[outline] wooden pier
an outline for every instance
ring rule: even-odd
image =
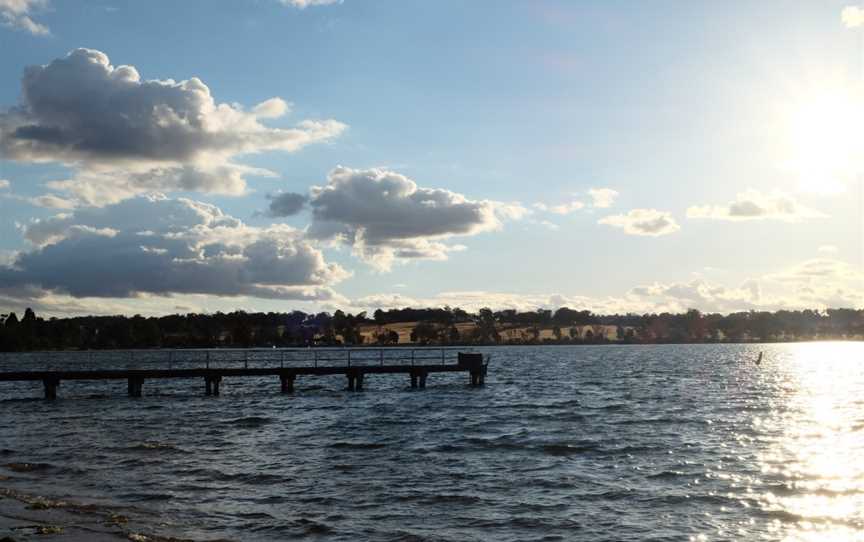
[[[196,350],[101,352],[76,352],[50,353],[49,358],[58,354],[81,358],[73,360],[75,368],[52,366],[38,370],[10,370],[0,367],[0,382],[42,381],[45,399],[56,399],[61,381],[127,380],[129,397],[143,397],[145,381],[159,379],[203,379],[205,395],[218,397],[223,378],[252,377],[279,377],[281,393],[293,393],[297,377],[341,375],[347,379],[347,391],[364,391],[366,375],[400,374],[409,375],[411,388],[425,389],[430,373],[467,373],[470,386],[483,386],[488,369],[489,357],[479,353],[461,352],[454,349],[362,349],[316,349],[246,350]],[[101,365],[119,364],[134,365],[124,368],[97,367]],[[108,360],[94,359],[94,353]]]

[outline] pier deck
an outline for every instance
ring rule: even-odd
[[[470,386],[484,385],[489,359],[478,353],[459,352],[453,349],[430,349],[416,350],[364,348],[320,351],[300,350],[250,350],[228,351],[213,350],[131,351],[112,351],[110,357],[114,364],[125,361],[134,367],[119,368],[104,366],[112,362],[94,360],[93,353],[73,352],[62,354],[80,357],[76,367],[53,367],[36,370],[10,370],[0,367],[0,382],[42,381],[46,399],[55,399],[61,381],[102,380],[127,380],[129,397],[142,397],[144,381],[158,379],[203,379],[205,395],[219,395],[222,378],[278,376],[282,393],[293,393],[296,379],[301,376],[342,375],[346,377],[348,391],[363,391],[365,376],[369,374],[404,374],[409,376],[412,388],[425,388],[428,376],[433,373],[468,373]],[[81,364],[102,366],[82,367]]]

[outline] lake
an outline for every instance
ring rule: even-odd
[[[715,540],[864,540],[864,345],[857,342],[769,345],[560,346],[483,348],[493,356],[485,388],[469,388],[464,374],[432,374],[426,390],[410,390],[407,376],[368,376],[364,393],[346,393],[344,377],[299,378],[295,395],[280,395],[277,378],[225,379],[220,397],[205,397],[199,381],[147,381],[143,399],[126,398],[126,382],[63,382],[57,401],[43,401],[41,384],[0,383],[0,471],[2,488],[121,512],[128,521],[116,529],[195,539],[278,540],[308,536],[329,540],[496,540],[658,541]],[[0,355],[0,368],[37,362],[32,355]]]

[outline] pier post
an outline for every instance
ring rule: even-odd
[[[364,373],[360,372],[358,372],[355,378],[356,378],[355,383],[355,391],[363,391]]]
[[[425,371],[421,371],[419,375],[419,387],[420,389],[424,389],[426,388],[426,384],[428,373]]]
[[[128,397],[142,397],[142,394],[144,379],[139,377],[130,377],[128,380]]]
[[[349,372],[348,374],[347,372],[348,385],[347,390],[352,392],[355,391],[355,387],[356,379],[355,375],[351,372]]]
[[[216,396],[220,395],[220,385],[222,378],[221,376],[205,376],[205,395],[210,396]]]
[[[411,386],[412,389],[416,389],[418,386],[418,378],[416,373],[412,371],[410,374]]]
[[[292,374],[280,376],[281,386],[281,391],[283,394],[294,393],[294,386],[295,376],[296,375]]]
[[[44,391],[44,398],[52,400],[57,398],[57,388],[59,385],[59,380],[55,379],[43,379]]]

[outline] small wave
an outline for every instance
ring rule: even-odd
[[[248,520],[273,520],[274,516],[264,512],[250,512],[246,513],[240,513],[236,514],[236,517]]]
[[[646,446],[627,445],[619,448],[608,448],[601,451],[608,456],[613,456],[628,455],[639,454],[656,450],[656,447]]]
[[[684,418],[659,417],[661,418],[630,418],[611,422],[612,425],[643,425],[666,424],[698,423],[701,423],[701,420]]]
[[[420,494],[398,495],[397,500],[404,502],[418,502],[430,504],[454,504],[469,505],[480,504],[486,500],[475,495],[453,494],[436,494],[430,495]]]
[[[168,501],[174,499],[174,495],[163,493],[126,493],[119,496],[123,499],[127,499],[133,501],[143,502],[160,501]]]
[[[855,518],[845,518],[830,516],[798,514],[790,511],[773,509],[767,510],[757,510],[761,516],[771,520],[778,520],[784,523],[798,523],[805,522],[813,524],[818,524],[841,525],[853,528],[859,528],[861,523]]]
[[[223,423],[237,427],[252,428],[260,427],[274,422],[275,420],[269,417],[253,416],[247,416],[249,417],[244,417],[227,420]]]
[[[54,465],[47,463],[20,463],[14,462],[12,463],[8,463],[4,465],[5,468],[14,472],[22,473],[43,471],[55,468]]]
[[[293,522],[295,525],[303,530],[306,535],[320,535],[332,533],[333,528],[326,524],[303,518]]]
[[[176,453],[187,454],[192,453],[169,443],[165,443],[153,441],[147,441],[124,448],[125,451],[138,452],[149,452],[172,453]]]
[[[484,450],[522,450],[526,449],[525,443],[515,442],[508,440],[512,437],[504,436],[495,438],[487,439],[475,437],[471,437],[462,439],[462,442]]]
[[[540,447],[544,454],[555,456],[564,456],[577,455],[597,451],[599,447],[595,444],[577,445],[562,443],[558,444],[546,444]]]
[[[341,449],[376,449],[385,448],[386,444],[381,443],[361,442],[350,442],[340,441],[329,445],[330,448]]]
[[[687,476],[687,474],[681,471],[670,471],[666,470],[668,471],[663,471],[646,476],[646,478],[650,479],[661,480],[669,480],[678,478],[682,476]]]

